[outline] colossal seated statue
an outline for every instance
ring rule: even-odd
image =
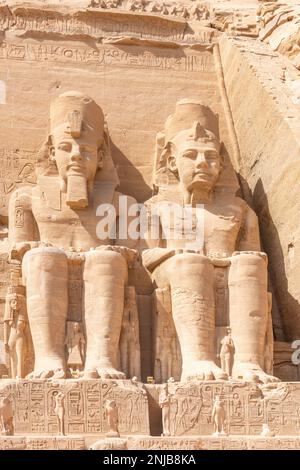
[[[50,134],[39,155],[37,165],[37,185],[20,188],[11,195],[9,213],[9,235],[11,259],[21,260],[23,281],[26,289],[28,317],[35,355],[34,372],[30,375],[35,378],[65,378],[66,372],[65,337],[68,306],[72,302],[69,293],[70,266],[78,258],[82,265],[82,310],[82,320],[86,337],[86,355],[83,375],[88,378],[123,378],[124,374],[118,370],[118,348],[124,304],[124,292],[128,276],[128,265],[135,259],[134,241],[129,239],[119,240],[102,239],[97,228],[100,219],[97,209],[100,205],[111,204],[118,214],[119,194],[116,190],[118,178],[110,156],[109,139],[102,110],[89,96],[71,91],[58,96],[50,105]],[[128,206],[136,202],[133,198],[127,197]]]
[[[244,380],[268,382],[278,380],[264,371],[264,356],[268,326],[267,255],[261,251],[257,216],[244,200],[228,192],[215,191],[223,164],[217,116],[207,107],[193,100],[182,100],[176,104],[175,112],[166,121],[164,133],[160,136],[161,146],[156,170],[160,177],[159,192],[147,201],[148,223],[148,232],[145,236],[148,247],[143,253],[143,263],[152,274],[154,285],[159,290],[170,290],[172,314],[181,350],[182,362],[181,380],[198,379],[226,379],[228,375],[215,364],[215,332],[216,300],[215,296],[216,270],[220,266],[226,268],[228,273],[229,307],[229,319],[235,350],[232,376]]]

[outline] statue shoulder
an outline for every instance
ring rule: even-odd
[[[257,219],[257,217],[256,213],[244,199],[238,196],[231,196],[230,199],[231,199],[233,204],[239,207],[242,211],[244,215],[244,218],[247,219],[250,217],[250,218]]]

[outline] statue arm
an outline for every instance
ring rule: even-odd
[[[79,344],[79,349],[80,357],[82,361],[83,365],[85,361],[85,342],[86,344],[84,337],[83,339],[83,335],[80,339]]]
[[[134,224],[134,220],[138,217],[137,207],[137,202],[134,197],[122,195],[116,191],[115,198],[115,207],[117,207],[117,214],[118,220],[117,222],[119,230],[117,232],[120,236],[120,225],[122,221],[126,223],[126,225],[123,230],[128,232],[126,238],[118,238],[115,243],[118,246],[122,246],[133,249],[135,248],[138,242],[138,239],[134,239],[129,232],[130,228],[134,226],[136,231],[138,228],[138,224]],[[124,208],[127,207],[127,214],[121,214],[121,208],[119,203],[119,199],[120,195],[126,203],[126,206],[124,203]]]
[[[240,230],[240,236],[237,251],[255,251],[260,252],[261,250],[259,228],[258,223],[258,219],[254,211],[248,206],[247,206],[245,210],[245,217],[242,226]]]
[[[23,249],[25,251],[25,244],[29,244],[29,249],[31,243],[37,241],[36,234],[36,227],[34,218],[32,213],[31,194],[31,187],[24,187],[15,191],[12,195],[9,202],[9,244],[12,251],[15,249],[17,252]]]
[[[141,243],[143,249],[163,248],[162,237],[162,231],[160,215],[160,211],[159,204],[152,201],[155,197],[150,200],[145,202],[143,208],[144,212],[143,225],[143,230]]]
[[[9,343],[10,329],[9,323],[8,321],[4,321],[4,344],[7,351],[8,341]]]

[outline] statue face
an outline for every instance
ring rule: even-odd
[[[10,305],[13,310],[15,310],[17,307],[17,299],[13,299],[10,301]]]
[[[176,161],[174,162],[181,182],[186,189],[191,192],[194,190],[205,189],[209,190],[213,189],[219,177],[221,169],[221,161],[219,153],[219,145],[214,141],[199,141],[186,140],[176,145]]]
[[[87,181],[93,181],[98,167],[98,141],[96,133],[90,132],[82,132],[78,138],[74,138],[70,134],[66,132],[66,124],[53,130],[52,135],[53,153],[57,166],[60,177],[66,181],[69,175],[74,173],[84,175]]]

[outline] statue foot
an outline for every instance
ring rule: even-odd
[[[108,366],[109,367],[98,367],[94,369],[89,369],[84,371],[82,376],[86,379],[95,379],[99,378],[104,379],[126,379],[126,378],[125,374],[119,371],[112,367]]]
[[[31,373],[27,376],[27,378],[32,379],[50,379],[48,378],[55,379],[62,379],[66,378],[66,374],[64,370],[65,369],[59,368],[61,369],[50,369],[36,370]]]
[[[202,361],[197,361],[191,362],[188,367],[183,369],[182,374],[181,381],[201,380],[228,380],[228,375],[223,371],[212,361]]]
[[[245,381],[259,383],[257,382],[266,383],[270,383],[279,382],[281,380],[271,375],[269,375],[265,372],[263,370],[259,365],[254,363],[249,362],[241,363],[234,364],[233,373],[233,378],[245,380]]]

